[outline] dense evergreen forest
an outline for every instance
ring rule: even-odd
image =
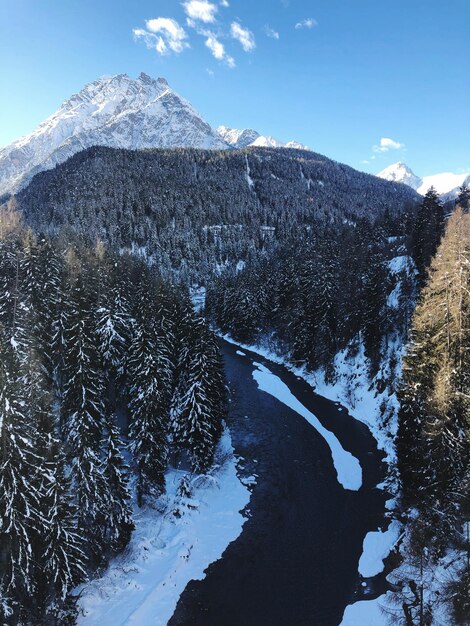
[[[470,336],[470,190],[462,190],[458,207],[448,221],[445,234],[430,267],[428,278],[413,316],[411,334],[403,369],[403,380],[400,392],[399,428],[397,442],[398,465],[402,490],[402,500],[399,513],[407,522],[407,538],[404,551],[406,568],[399,578],[398,603],[407,626],[432,624],[442,604],[446,604],[457,625],[470,623]],[[445,585],[435,585],[435,572],[444,556],[452,576],[444,577]]]
[[[338,227],[364,219],[370,223],[389,214],[393,220],[414,209],[419,197],[411,188],[364,174],[312,152],[278,149],[249,149],[241,151],[155,150],[131,151],[96,147],[83,151],[53,170],[37,174],[28,187],[17,196],[17,203],[27,222],[34,230],[48,233],[71,232],[92,244],[98,237],[117,249],[132,250],[153,260],[163,273],[186,283],[206,283],[211,275],[257,258],[287,241],[296,239],[327,224]]]
[[[0,217],[0,615],[2,624],[74,624],[74,604],[68,594],[73,586],[102,566],[128,543],[133,526],[132,501],[151,506],[165,490],[165,474],[170,458],[191,473],[209,472],[226,411],[227,400],[223,369],[215,339],[202,319],[195,314],[186,293],[161,279],[156,268],[129,255],[113,255],[100,242],[93,248],[40,236],[21,226],[17,212],[5,210]],[[190,493],[190,483],[185,476],[180,491]]]
[[[267,341],[296,364],[305,366],[310,370],[323,367],[331,378],[334,374],[332,368],[335,355],[352,343],[357,347],[362,344],[369,362],[371,376],[375,375],[382,356],[387,348],[387,342],[395,337],[405,338],[419,282],[437,246],[444,221],[443,208],[435,192],[431,190],[416,210],[393,216],[387,213],[372,223],[364,218],[353,223],[327,225],[282,246],[274,253],[248,264],[242,272],[227,272],[213,282],[208,289],[206,305],[208,317],[224,332],[228,332],[241,342],[262,343]],[[395,300],[389,298],[398,278],[390,271],[389,263],[396,255],[404,261]]]

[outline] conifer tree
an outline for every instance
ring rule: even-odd
[[[165,472],[167,463],[168,447],[167,434],[169,402],[164,374],[159,367],[159,360],[156,355],[158,348],[155,335],[145,326],[137,321],[134,328],[134,333],[130,348],[128,363],[130,425],[129,430],[130,446],[137,476],[137,502],[141,507],[146,497],[159,496],[165,489]]]
[[[104,465],[103,473],[108,489],[108,505],[106,513],[106,535],[109,539],[112,548],[118,550],[128,543],[133,526],[130,504],[131,495],[128,486],[128,468],[122,455],[122,444],[120,434],[112,416],[108,416],[106,427],[107,432],[104,442]]]
[[[27,602],[28,595],[34,592],[33,561],[33,546],[35,527],[38,517],[38,494],[34,479],[35,473],[36,459],[32,443],[34,434],[32,425],[28,423],[22,389],[21,365],[17,353],[9,346],[2,343],[0,347],[0,423],[1,427],[0,470],[0,583],[6,595],[16,603]]]
[[[82,277],[79,273],[69,297],[64,342],[65,340],[64,369],[65,374],[62,409],[64,433],[71,467],[72,487],[77,498],[79,527],[80,531],[90,533],[92,547],[97,548],[102,541],[102,533],[106,511],[108,493],[103,475],[100,454],[100,446],[105,423],[104,386],[103,374],[99,366],[99,356],[94,337],[94,331],[90,307]]]

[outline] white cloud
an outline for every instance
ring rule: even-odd
[[[378,153],[383,153],[387,152],[391,150],[400,150],[405,148],[405,144],[399,142],[387,137],[382,137],[378,145],[373,146],[373,152]]]
[[[216,17],[215,17],[218,10],[217,6],[207,0],[189,0],[183,3],[183,6],[188,17],[192,19],[201,21],[205,23],[211,23],[215,22]]]
[[[264,31],[265,29],[265,34],[269,37],[274,39],[279,40],[280,37],[279,32],[278,32],[273,29],[268,25],[266,25]]]
[[[220,0],[221,7],[222,5],[224,8],[228,8],[230,6],[228,0]]]
[[[181,53],[184,49],[189,48],[189,43],[186,41],[187,35],[184,29],[180,26],[176,20],[169,18],[164,18],[161,17],[152,19],[146,21],[146,29],[133,29],[133,33],[136,39],[142,39],[148,48],[156,50],[161,55],[169,54],[171,52],[177,54]]]
[[[225,50],[224,45],[213,36],[209,36],[206,41],[205,44],[209,49],[214,57],[218,60],[223,60],[225,54]]]
[[[295,24],[295,29],[299,29],[306,28],[310,29],[318,25],[317,21],[315,19],[311,18],[307,18]]]
[[[213,33],[208,33],[206,38],[205,44],[215,58],[220,61],[224,61],[230,68],[234,68],[236,64],[234,59],[226,53],[224,45],[219,41]]]
[[[256,46],[255,39],[253,33],[247,29],[245,29],[237,22],[233,22],[231,25],[231,34],[232,38],[238,40],[242,46],[245,52],[249,52],[253,50]]]

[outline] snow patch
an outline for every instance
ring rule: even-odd
[[[382,603],[382,597],[377,599],[366,601],[360,601],[348,606],[346,609],[340,626],[389,626],[390,622],[390,615],[383,612],[381,601]]]
[[[248,185],[251,191],[252,188],[253,190],[254,182],[250,175],[251,171],[249,166],[248,157],[249,156],[245,155],[246,169],[246,170],[245,174]]]
[[[359,563],[359,573],[366,578],[374,577],[383,571],[384,567],[384,560],[387,558],[399,539],[401,530],[400,522],[393,520],[386,531],[379,531],[369,532],[366,536],[363,543],[363,551]]]

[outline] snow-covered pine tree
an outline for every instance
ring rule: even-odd
[[[214,345],[214,341],[202,318],[197,321],[194,343],[192,348],[188,365],[187,388],[179,404],[179,412],[174,418],[175,432],[175,439],[178,444],[186,449],[189,455],[193,472],[198,473],[205,473],[212,464],[217,442],[221,432],[221,423],[225,414],[221,414],[221,408],[223,403],[224,391],[220,369],[220,361],[216,360],[217,351]]]
[[[101,441],[105,425],[105,386],[94,331],[94,323],[91,315],[92,305],[86,290],[83,277],[79,270],[79,274],[71,279],[75,281],[70,291],[64,333],[65,346],[63,400],[61,409],[63,434],[66,444],[71,471],[72,485],[78,508],[78,529],[89,537],[91,546],[98,552],[103,541],[103,531],[106,515],[108,492],[102,469],[100,454]]]
[[[157,338],[149,327],[141,321],[136,321],[128,359],[129,433],[130,447],[137,476],[137,503],[141,507],[147,497],[159,496],[165,489],[165,474],[168,452],[168,442],[167,438],[169,401],[167,384],[165,378],[167,374],[159,368],[159,363]]]
[[[33,546],[37,520],[39,498],[35,481],[37,461],[32,444],[34,438],[33,427],[28,421],[23,393],[23,374],[18,354],[10,344],[2,341],[0,345],[0,418],[1,436],[0,459],[0,585],[13,607],[27,605],[34,590],[33,564]]]
[[[75,585],[86,576],[87,558],[85,552],[86,540],[77,529],[77,522],[78,513],[71,488],[71,483],[66,466],[65,456],[61,450],[59,441],[55,441],[52,446],[50,458],[47,463],[47,472],[43,482],[42,497],[44,501],[46,531],[42,538],[43,553],[40,558],[41,568],[41,574],[38,584],[44,611],[50,611],[62,603],[71,589]]]
[[[123,375],[126,350],[129,344],[130,316],[126,305],[119,290],[113,285],[107,295],[102,298],[101,304],[96,312],[96,331],[99,349],[104,365],[114,377],[119,377]]]
[[[105,523],[106,527],[105,533],[110,543],[111,549],[118,550],[127,545],[132,531],[134,527],[130,502],[131,495],[128,486],[128,467],[125,462],[122,453],[123,446],[118,428],[113,417],[109,415],[106,424],[106,435],[104,439],[104,453],[103,472],[109,494]]]

